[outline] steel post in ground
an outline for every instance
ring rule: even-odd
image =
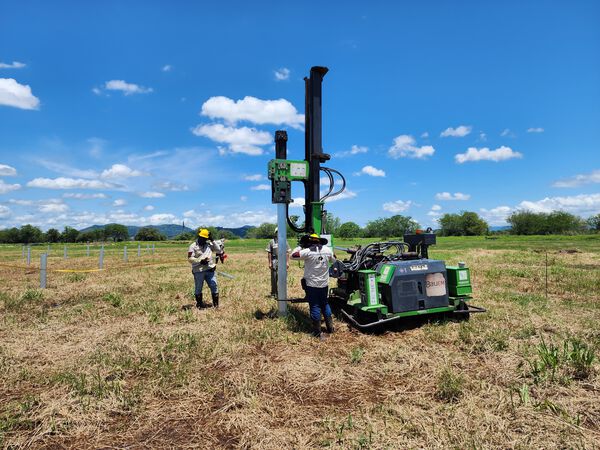
[[[25,260],[25,245],[22,245],[22,261]]]
[[[127,248],[127,246],[124,246],[123,256],[123,260],[126,262],[128,261]]]
[[[40,258],[40,287],[41,289],[45,289],[47,284],[47,254],[42,254]]]
[[[63,258],[66,259],[68,258],[68,254],[67,245],[65,245],[64,248],[64,254]]]
[[[141,244],[138,243],[138,249],[137,253],[138,259],[141,255]]]
[[[99,257],[99,263],[98,267],[101,271],[103,269],[104,251],[104,245],[102,245],[100,250]]]
[[[87,247],[87,257],[91,256],[90,255],[90,246],[88,242]]]
[[[29,266],[31,263],[31,246],[27,246],[27,265]]]
[[[284,203],[277,204],[278,226],[278,231],[277,235],[278,239],[278,265],[277,276],[278,310],[279,316],[287,316],[287,232],[286,209],[286,204]]]
[[[48,245],[47,248],[47,255],[51,254],[50,253],[50,245]]]
[[[152,244],[152,255],[154,255],[155,248],[155,244],[153,242]]]

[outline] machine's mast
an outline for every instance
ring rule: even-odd
[[[320,234],[324,231],[323,222],[323,203],[320,196],[320,165],[331,158],[328,154],[323,153],[322,142],[322,84],[324,76],[328,72],[328,68],[319,66],[311,67],[309,78],[305,78],[305,159],[309,164],[309,178],[305,184],[305,231]]]

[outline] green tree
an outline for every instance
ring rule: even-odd
[[[543,214],[534,213],[530,211],[515,211],[507,218],[507,222],[511,225],[511,230],[512,234],[523,235],[546,234],[546,227],[545,218]]]
[[[151,227],[144,227],[140,228],[136,234],[134,239],[138,241],[161,241],[166,240],[166,236],[159,231],[155,228]]]
[[[547,224],[546,228],[548,233],[553,234],[574,234],[583,232],[585,229],[585,221],[579,217],[563,211],[553,211],[546,216],[546,222]]]
[[[127,227],[123,225],[119,224],[109,224],[104,227],[105,235],[105,239],[111,239],[115,241],[123,241],[128,239],[129,235]]]
[[[41,230],[37,227],[28,224],[21,227],[19,231],[19,242],[24,243],[33,243],[42,242],[43,238],[43,234]]]
[[[14,227],[12,228],[0,231],[1,235],[0,236],[0,242],[5,243],[17,243],[21,242],[20,239],[20,231],[18,228]]]
[[[264,223],[257,227],[253,228],[248,231],[246,236],[250,238],[261,239],[270,239],[274,236],[275,232],[276,224]]]
[[[334,236],[339,234],[338,232],[341,225],[341,219],[337,217],[332,213],[331,212],[327,212],[325,226],[326,224],[326,230],[328,234],[333,234]]]
[[[587,224],[590,229],[594,231],[600,231],[600,214],[597,214],[597,215],[589,217],[587,220]]]
[[[49,228],[51,229],[48,229],[45,235],[46,236],[45,238],[46,242],[52,243],[56,243],[60,241],[60,233],[57,229],[53,228]]]
[[[362,231],[359,225],[353,222],[344,222],[339,228],[337,232],[337,236],[341,238],[356,238],[360,236]]]
[[[441,235],[446,236],[468,236],[483,235],[487,233],[489,229],[487,222],[479,217],[479,215],[474,212],[464,211],[459,214],[444,214],[438,221],[441,228]]]
[[[175,236],[174,240],[179,241],[192,241],[196,239],[195,234],[191,232],[183,232],[176,236]]]
[[[364,229],[363,234],[366,237],[376,237],[385,238],[396,237],[401,238],[404,234],[414,232],[420,225],[409,216],[396,215],[388,218],[381,218],[368,222]]]
[[[73,242],[77,242],[77,240],[79,236],[79,231],[74,228],[67,226],[65,226],[60,238],[62,242],[66,242],[70,243]]]

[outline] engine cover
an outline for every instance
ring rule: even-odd
[[[448,287],[446,268],[443,261],[427,259],[417,259],[404,261],[393,261],[380,264],[374,269],[379,273],[378,285],[382,303],[386,305],[391,313],[412,311],[449,306]]]

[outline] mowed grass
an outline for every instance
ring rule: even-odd
[[[230,257],[220,269],[236,277],[235,281],[220,277],[221,309],[200,311],[193,309],[192,277],[186,260],[186,243],[156,243],[156,253],[137,256],[137,243],[128,243],[129,262],[122,261],[122,244],[107,246],[103,272],[49,272],[47,289],[39,290],[39,254],[45,247],[33,247],[32,266],[24,266],[21,246],[0,246],[0,446],[12,448],[60,447],[65,448],[115,447],[154,448],[374,448],[596,448],[600,439],[600,238],[596,237],[502,237],[498,239],[470,238],[441,238],[429,254],[450,264],[464,260],[471,269],[476,304],[489,309],[487,314],[473,315],[470,321],[414,320],[384,332],[362,334],[336,319],[337,333],[322,343],[310,337],[306,305],[293,305],[286,319],[276,319],[276,304],[270,297],[264,241],[229,241],[227,246]],[[64,260],[62,246],[51,247],[49,270],[97,268],[97,246],[87,258],[86,246],[69,246],[69,258]],[[300,296],[301,267],[291,263],[289,296]],[[335,245],[352,245],[340,240]]]

